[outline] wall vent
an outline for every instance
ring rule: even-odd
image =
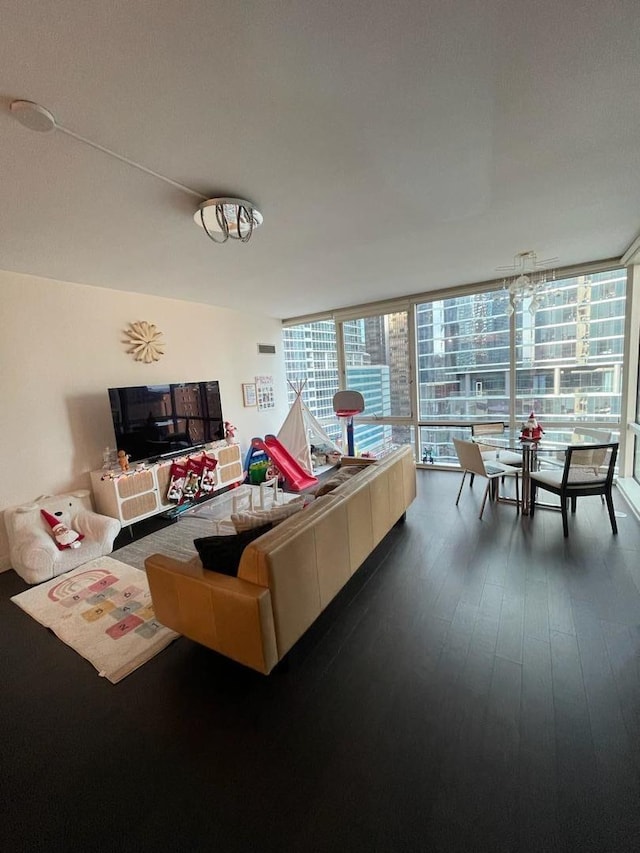
[[[273,355],[276,354],[276,346],[272,344],[262,344],[258,343],[258,354],[269,354]]]

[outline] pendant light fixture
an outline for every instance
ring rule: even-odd
[[[518,307],[527,305],[529,313],[533,316],[541,305],[544,297],[550,291],[546,282],[555,280],[555,270],[542,269],[554,263],[559,258],[551,258],[538,261],[536,253],[531,250],[518,253],[514,257],[514,262],[512,266],[496,268],[500,271],[509,271],[514,273],[513,277],[503,279],[503,285],[508,294],[509,300],[506,313],[510,317]]]

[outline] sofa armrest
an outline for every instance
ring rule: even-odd
[[[51,577],[55,574],[54,569],[56,563],[59,559],[60,552],[53,538],[45,530],[33,527],[35,528],[20,531],[10,550],[10,558],[14,569],[29,583],[36,583],[47,577]]]
[[[71,527],[89,538],[102,544],[104,549],[111,550],[115,538],[121,530],[121,524],[119,520],[108,516],[103,515],[87,510],[81,510],[74,516]]]
[[[270,590],[244,580],[204,569],[194,561],[184,563],[160,554],[153,554],[144,561],[156,617],[164,625],[196,641],[264,674],[268,674],[278,661]]]

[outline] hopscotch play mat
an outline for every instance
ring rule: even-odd
[[[145,572],[108,557],[102,557],[15,596],[10,599],[40,623],[51,630],[64,642],[89,661],[97,669],[99,674],[115,684],[153,657],[179,636],[158,622],[155,618]]]

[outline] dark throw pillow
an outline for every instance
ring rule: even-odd
[[[232,576],[236,576],[243,550],[251,542],[272,528],[272,524],[268,523],[259,527],[251,529],[235,535],[218,535],[194,539],[194,544],[204,568]]]

